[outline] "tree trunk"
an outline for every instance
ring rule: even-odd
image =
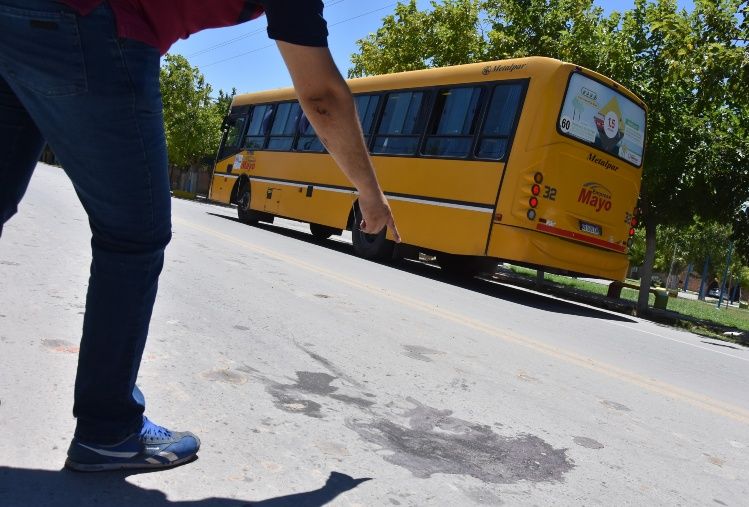
[[[637,311],[639,315],[648,311],[649,292],[652,276],[652,271],[656,253],[656,225],[653,220],[648,220],[645,225],[646,229],[646,248],[643,265],[640,274],[640,288],[637,306]]]

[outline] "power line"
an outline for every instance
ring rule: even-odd
[[[229,45],[240,40],[250,37],[264,31],[265,27],[246,33],[225,41],[188,55],[186,56],[189,58],[197,56],[214,50],[224,46]]]
[[[253,36],[266,30],[266,26],[237,36],[222,42],[190,54],[185,56],[189,58],[204,54],[225,46],[232,44],[236,42]],[[347,0],[330,0],[324,7],[330,8]]]
[[[227,58],[212,62],[208,64],[199,66],[202,68],[208,67],[222,63],[242,57],[274,46],[275,44],[272,43],[261,47],[238,54]],[[340,25],[383,10],[388,9],[398,4],[395,2],[387,5],[340,21],[329,25],[329,27]],[[338,0],[339,2],[345,0]]]

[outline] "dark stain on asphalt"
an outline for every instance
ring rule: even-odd
[[[607,400],[604,400],[600,402],[605,406],[612,409],[620,411],[629,412],[632,410],[630,408],[622,404]]]
[[[341,379],[354,386],[360,387],[360,383],[355,379],[348,375],[341,368],[337,367],[334,363],[320,355],[297,343],[297,347],[308,355],[312,359],[320,364],[324,367],[337,378]]]
[[[268,386],[267,389],[274,399],[274,405],[280,410],[291,413],[300,413],[309,417],[321,419],[323,417],[321,412],[322,406],[314,401],[294,396],[285,391],[281,388],[273,386]]]
[[[265,378],[260,379],[266,383],[266,390],[274,399],[274,405],[283,411],[303,414],[311,417],[322,418],[321,408],[320,404],[299,396],[304,394],[315,395],[334,399],[343,403],[361,408],[369,408],[375,403],[365,399],[337,393],[340,388],[330,385],[337,377],[321,372],[313,372],[297,371],[297,382],[293,384],[283,384],[271,381]]]
[[[356,405],[363,408],[368,408],[374,405],[375,403],[369,400],[361,398],[349,396],[341,394],[333,394],[329,397],[350,405]]]
[[[345,423],[364,440],[380,446],[391,454],[383,455],[386,461],[405,468],[418,478],[428,478],[435,474],[450,474],[471,476],[487,483],[512,484],[520,481],[539,482],[561,482],[565,474],[574,468],[574,464],[566,455],[567,449],[556,449],[537,436],[525,434],[509,437],[494,433],[489,426],[469,422],[452,416],[452,411],[434,409],[409,398],[416,407],[403,415],[408,419],[407,427],[386,419],[361,420],[351,419]]]
[[[433,362],[432,358],[427,356],[434,355],[444,355],[444,352],[439,351],[416,345],[403,345],[403,347],[406,351],[405,355],[413,359],[426,362]]]
[[[574,436],[573,441],[578,445],[590,449],[600,449],[604,448],[604,445],[597,441],[593,439],[586,437]]]
[[[232,328],[242,331],[249,331],[250,329],[250,328],[240,325],[236,325]]]
[[[332,381],[337,378],[326,373],[297,371],[297,383],[287,387],[290,389],[294,389],[303,392],[325,396],[330,395],[339,389],[330,385]]]
[[[13,266],[20,266],[20,264],[16,262],[10,261],[0,261],[0,265]]]

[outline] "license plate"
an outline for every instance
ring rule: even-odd
[[[592,234],[600,236],[602,235],[602,227],[598,225],[580,221],[580,230],[587,233]]]

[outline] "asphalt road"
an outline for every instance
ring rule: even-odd
[[[148,399],[147,413],[159,423],[199,433],[204,444],[197,462],[162,473],[83,475],[60,470],[73,429],[72,390],[90,256],[88,224],[69,182],[61,170],[40,164],[18,215],[7,224],[0,245],[0,504],[4,506],[221,506],[392,506],[561,505],[747,505],[749,497],[749,350],[542,294],[477,279],[458,284],[441,279],[438,268],[410,261],[388,267],[356,258],[345,240],[314,241],[305,225],[287,221],[253,228],[236,222],[233,209],[174,199],[174,228],[139,382]]]

